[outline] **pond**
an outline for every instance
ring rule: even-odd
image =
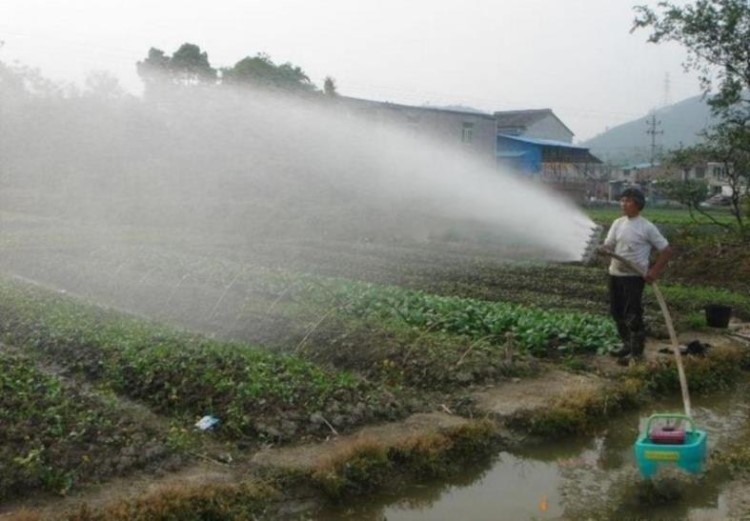
[[[643,410],[619,416],[591,437],[550,442],[513,452],[502,451],[484,464],[467,467],[464,473],[449,480],[405,487],[398,493],[357,499],[339,506],[306,513],[304,519],[319,521],[370,520],[374,521],[505,520],[579,519],[682,519],[723,520],[729,516],[725,487],[729,482],[728,475],[708,461],[705,473],[693,476],[668,468],[651,482],[641,479],[632,450],[639,428],[650,414],[657,412],[681,412],[682,402],[677,398],[652,404]],[[693,398],[693,417],[698,428],[707,431],[709,436],[709,453],[747,434],[750,414],[750,381],[731,391]]]

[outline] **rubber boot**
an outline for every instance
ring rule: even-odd
[[[619,347],[610,351],[609,354],[614,357],[618,358],[622,358],[631,355],[631,348],[630,341],[631,333],[624,322],[616,322],[617,331],[622,343]]]
[[[632,333],[630,343],[630,349],[632,357],[639,360],[643,358],[643,356],[645,345],[645,334],[638,332],[636,333]]]
[[[618,358],[623,358],[631,355],[631,349],[626,342],[620,347],[609,352],[610,356]]]

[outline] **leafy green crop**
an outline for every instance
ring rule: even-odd
[[[339,301],[345,303],[341,310],[356,316],[399,320],[409,325],[422,329],[467,336],[475,339],[488,338],[500,343],[505,342],[509,334],[519,347],[534,355],[544,355],[551,348],[572,352],[596,352],[613,344],[616,340],[616,333],[611,321],[600,316],[581,313],[556,313],[534,307],[464,298],[438,296],[400,288],[359,283],[337,282],[333,287]]]
[[[111,473],[113,459],[123,465],[126,460],[132,466],[137,465],[156,454],[165,455],[166,450],[159,440],[166,435],[151,427],[143,426],[122,415],[113,404],[97,396],[84,394],[76,388],[65,386],[59,378],[39,370],[30,358],[0,352],[0,500],[38,490],[64,494],[79,481],[95,478]],[[129,455],[125,461],[119,456],[126,451]]]
[[[57,363],[88,378],[106,381],[114,391],[143,401],[159,412],[196,418],[210,413],[220,417],[223,432],[235,436],[263,436],[265,427],[282,421],[281,410],[305,419],[312,413],[324,410],[330,400],[361,402],[381,399],[378,389],[348,373],[328,370],[294,356],[276,354],[245,344],[213,341],[202,336],[177,332],[163,326],[93,307],[34,288],[21,288],[0,284],[0,331],[9,343],[41,351]]]

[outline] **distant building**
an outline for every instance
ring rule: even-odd
[[[550,109],[495,112],[498,130],[496,151],[498,164],[536,179],[564,193],[577,200],[602,196],[606,190],[599,182],[600,175],[597,168],[602,162],[590,153],[588,148],[572,145],[573,133]]]
[[[652,163],[648,162],[624,166],[615,170],[612,181],[623,181],[627,183],[646,183],[654,180],[666,178],[670,176],[669,171],[659,163]]]
[[[707,162],[694,166],[688,170],[680,172],[680,179],[685,180],[701,180],[706,182],[708,186],[709,195],[714,195],[718,194],[727,195],[731,195],[732,191],[729,182],[727,174],[727,167],[724,163],[714,162]]]
[[[404,129],[411,130],[424,136],[444,142],[458,144],[468,149],[489,163],[494,164],[496,160],[495,154],[496,144],[496,118],[491,114],[467,110],[446,109],[420,106],[413,106],[344,97],[338,97],[339,102],[353,113],[365,117],[371,121],[392,124]]]
[[[612,180],[624,185],[631,184],[636,184],[647,187],[653,182],[664,179],[683,180],[681,181],[694,180],[704,181],[707,185],[709,195],[723,194],[730,196],[732,192],[727,175],[726,165],[719,162],[703,162],[683,170],[677,170],[673,167],[648,162],[626,166],[617,170]],[[615,193],[618,188],[614,188]]]
[[[504,167],[543,182],[580,200],[592,195],[599,195],[595,166],[602,162],[592,155],[587,148],[573,145],[572,141],[574,134],[550,109],[503,111],[491,114],[468,110],[405,105],[338,96],[338,102],[352,113],[366,118],[371,121],[393,124],[431,138],[464,146],[479,158],[499,167]]]
[[[531,138],[550,140],[567,143],[572,143],[574,133],[555,115],[551,109],[541,109],[506,111],[499,111],[494,113],[497,124],[497,133],[509,136],[520,136]]]
[[[707,184],[709,196],[716,195],[730,196],[732,192],[726,170],[727,166],[723,163],[717,162],[704,162],[683,170],[676,170],[672,167],[662,165],[658,163],[653,164],[649,162],[625,166],[616,171],[610,182],[609,199],[616,199],[620,191],[631,184],[641,187],[648,195],[658,196],[652,191],[654,182],[665,179],[680,180],[684,181],[695,180],[703,181]]]
[[[573,145],[569,143],[545,139],[540,139],[523,136],[511,136],[498,133],[497,138],[497,155],[499,164],[503,164],[523,173],[538,174],[544,179],[548,178],[558,180],[568,179],[573,180],[579,178],[581,173],[581,165],[601,164],[600,160],[591,154],[587,148]]]
[[[626,188],[633,186],[643,190],[648,199],[654,199],[656,195],[652,189],[652,183],[657,180],[669,178],[671,173],[663,166],[659,163],[644,162],[625,166],[613,170],[608,189],[608,199],[612,201],[619,201],[619,194]]]

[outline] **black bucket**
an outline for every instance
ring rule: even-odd
[[[708,326],[718,328],[727,328],[728,326],[732,311],[732,308],[728,306],[716,304],[711,304],[704,307]]]

